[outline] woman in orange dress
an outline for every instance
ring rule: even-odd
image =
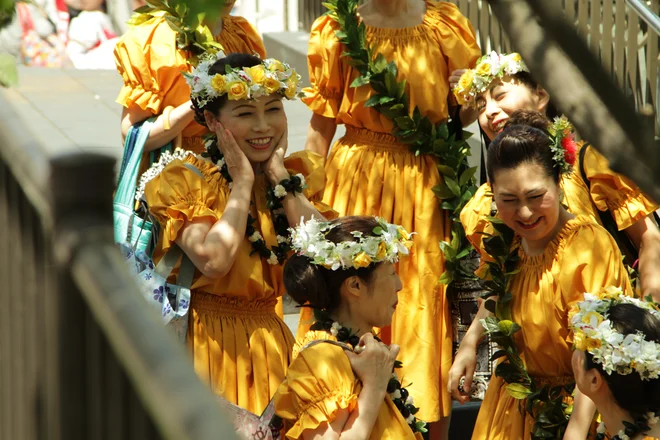
[[[154,258],[156,262],[176,243],[197,269],[191,292],[187,341],[196,372],[218,395],[256,414],[261,414],[284,377],[291,359],[293,336],[274,308],[284,292],[281,265],[289,255],[290,244],[288,229],[304,218],[332,216],[333,212],[319,201],[324,185],[322,158],[313,153],[301,152],[285,157],[287,142],[287,119],[281,100],[294,98],[300,77],[288,65],[272,59],[262,60],[250,54],[231,54],[224,58],[213,57],[200,63],[188,78],[193,86],[191,98],[199,121],[216,133],[217,140],[210,139],[206,158],[180,148],[171,155],[165,154],[144,174],[144,197],[161,230]]]
[[[600,212],[608,212],[614,223],[613,228],[625,232],[639,252],[639,269],[642,295],[653,295],[656,301],[660,301],[660,231],[652,215],[660,206],[648,197],[629,179],[612,171],[608,165],[608,161],[592,147],[587,145],[582,147],[573,173],[563,177],[561,182],[565,203],[572,214],[589,216],[602,225]],[[519,54],[499,54],[492,52],[480,60],[475,68],[464,73],[454,89],[457,99],[467,105],[477,107],[479,125],[487,138],[493,139],[517,110],[532,111],[544,114],[548,112],[550,97],[546,91],[534,81]],[[472,236],[477,250],[482,249],[480,237],[489,223],[486,218],[491,212],[492,199],[490,185],[484,184],[461,212],[461,220],[468,236]]]
[[[513,339],[532,384],[529,389],[540,390],[544,387],[565,387],[574,384],[571,367],[571,349],[568,311],[571,304],[582,299],[585,292],[593,292],[607,286],[615,286],[630,296],[632,292],[620,252],[612,237],[589,217],[572,215],[561,204],[559,181],[561,170],[566,170],[565,152],[551,149],[551,140],[544,131],[528,126],[515,125],[505,129],[491,144],[488,151],[488,175],[498,210],[497,216],[516,234],[513,245],[520,259],[508,288],[512,295],[509,305],[511,314],[509,319],[520,326]],[[540,406],[535,402],[534,413],[527,413],[527,398],[514,397],[502,375],[493,374],[479,413],[472,436],[474,440],[530,440],[533,432],[550,419],[536,419]],[[485,333],[483,320],[491,315],[484,302],[460,345],[450,372],[450,388],[454,397],[462,403],[470,398],[465,392],[469,388],[476,365],[476,346]],[[591,428],[595,406],[577,390],[572,413],[567,425],[565,419],[556,423],[566,430],[564,439],[585,439]],[[460,378],[465,378],[465,386],[459,391]],[[555,162],[554,156],[562,158]]]
[[[426,155],[417,156],[390,134],[394,128],[390,119],[363,104],[375,93],[369,85],[356,88],[349,87],[359,73],[342,54],[344,49],[335,34],[340,26],[329,16],[323,16],[314,23],[310,37],[308,60],[311,84],[303,100],[313,112],[305,149],[327,156],[338,123],[346,125],[346,135],[334,144],[325,165],[327,181],[323,200],[342,215],[376,215],[411,230],[423,232],[418,238],[411,257],[398,264],[398,272],[404,285],[391,326],[382,330],[382,340],[402,345],[403,374],[411,384],[411,393],[420,404],[419,418],[432,423],[449,417],[452,401],[445,387],[452,358],[451,314],[444,287],[438,281],[444,271],[443,256],[438,242],[450,239],[450,224],[447,214],[441,210],[432,188],[441,183],[436,160]],[[453,3],[417,0],[398,1],[370,0],[359,6],[359,16],[366,26],[366,38],[372,49],[397,65],[400,78],[407,81],[406,92],[410,99],[410,109],[416,107],[434,124],[446,120],[455,103],[449,92],[449,74],[455,70],[471,66],[480,54],[471,25]],[[312,319],[309,312],[302,312],[301,319],[303,333]]]
[[[598,431],[602,439],[608,432],[612,440],[658,440],[660,436],[660,364],[658,357],[660,350],[660,311],[656,304],[624,296],[615,289],[605,289],[600,292],[585,295],[585,300],[575,305],[572,310],[571,325],[575,335],[572,363],[576,384],[580,391],[594,402],[602,421]]]
[[[122,139],[125,138],[131,126],[153,116],[157,117],[144,148],[145,152],[155,150],[182,136],[180,147],[200,154],[204,149],[202,136],[208,132],[207,128],[195,122],[190,95],[190,89],[181,73],[190,71],[185,52],[177,49],[177,32],[169,26],[165,18],[166,13],[162,12],[155,17],[132,27],[117,43],[114,53],[116,65],[124,83],[116,101],[123,106],[121,125]],[[225,53],[239,53],[258,54],[261,58],[265,58],[266,52],[260,37],[246,19],[229,15],[234,3],[230,1],[223,6],[221,17],[212,29],[216,41],[221,44]]]
[[[411,236],[399,226],[388,224],[381,219],[364,216],[347,216],[331,222],[320,223],[313,220],[299,226],[291,237],[296,254],[287,263],[284,270],[284,282],[288,292],[299,304],[313,307],[319,319],[294,348],[294,359],[284,381],[274,397],[275,412],[284,422],[284,434],[287,439],[335,438],[369,440],[421,440],[425,425],[415,418],[416,407],[405,386],[393,372],[399,369],[395,362],[400,346],[384,344],[370,333],[374,326],[382,327],[390,323],[398,302],[397,297],[402,285],[393,264],[403,255],[407,255]]]

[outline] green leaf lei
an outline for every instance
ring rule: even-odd
[[[196,66],[199,60],[199,56],[205,53],[215,53],[223,49],[222,45],[216,42],[214,36],[209,28],[203,24],[205,13],[195,14],[200,7],[213,8],[208,10],[214,12],[224,5],[224,0],[206,1],[199,5],[199,0],[190,4],[194,6],[192,10],[187,1],[165,0],[146,0],[146,5],[136,9],[134,14],[127,23],[131,26],[136,26],[146,22],[164,13],[163,17],[168,24],[177,34],[176,41],[178,49],[188,52],[187,61],[189,65]]]
[[[489,217],[495,231],[495,234],[485,234],[484,245],[485,250],[493,260],[486,262],[489,278],[484,284],[486,291],[483,296],[486,308],[495,315],[481,321],[491,340],[499,345],[499,350],[494,353],[491,360],[503,358],[497,365],[495,374],[506,382],[506,390],[514,398],[520,400],[527,399],[525,407],[521,409],[533,416],[534,422],[531,439],[561,439],[565,431],[570,413],[570,408],[563,400],[564,396],[573,392],[574,384],[555,386],[538,384],[528,373],[514,339],[514,334],[522,328],[512,320],[511,303],[513,295],[509,288],[512,277],[519,272],[518,266],[519,262],[518,247],[514,245],[514,232],[498,218]]]
[[[420,420],[415,417],[419,410],[414,404],[406,387],[403,387],[398,377],[394,371],[402,367],[402,362],[395,360],[391,377],[387,386],[387,392],[395,405],[413,432],[427,433],[426,422]],[[314,309],[315,321],[310,328],[312,330],[325,331],[335,336],[339,342],[343,342],[349,344],[354,348],[358,346],[360,339],[355,332],[348,328],[342,326],[331,318],[326,311],[318,309]],[[380,341],[379,337],[373,336],[378,341]]]
[[[467,158],[471,153],[466,140],[471,133],[463,131],[461,140],[457,135],[458,128],[455,122],[434,124],[416,107],[410,111],[409,99],[406,93],[406,80],[397,81],[398,70],[394,61],[388,62],[381,53],[376,54],[366,39],[366,26],[357,18],[358,0],[330,0],[322,4],[329,10],[325,13],[338,23],[340,29],[336,31],[336,36],[345,48],[343,55],[351,66],[355,67],[360,75],[352,82],[351,87],[360,87],[368,84],[376,93],[364,103],[364,107],[371,107],[391,120],[394,125],[392,134],[401,142],[409,145],[415,155],[429,154],[437,158],[438,170],[443,179],[441,184],[432,189],[440,202],[441,208],[449,212],[452,223],[452,242],[440,242],[445,258],[446,271],[439,280],[445,284],[461,279],[475,279],[474,273],[475,267],[466,264],[466,259],[473,249],[467,239],[459,218],[460,212],[477,190],[475,176],[477,167],[469,167]]]

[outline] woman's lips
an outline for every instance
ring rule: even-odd
[[[532,223],[523,223],[519,221],[517,222],[521,229],[530,230],[536,227],[540,222],[542,218],[543,217],[540,217]]]

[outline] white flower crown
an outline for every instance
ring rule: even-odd
[[[383,219],[377,218],[379,226],[374,229],[373,236],[368,236],[356,231],[351,234],[359,240],[336,243],[326,240],[326,234],[336,226],[329,222],[321,222],[315,219],[311,219],[290,230],[291,234],[292,248],[299,254],[308,257],[313,264],[320,265],[331,270],[367,267],[373,263],[386,262],[396,263],[401,255],[408,255],[412,244],[411,238],[413,234],[407,232],[403,227],[385,222]]]
[[[277,93],[288,99],[293,100],[299,96],[298,87],[302,77],[290,65],[271,58],[263,60],[261,64],[251,67],[234,68],[227,66],[225,74],[209,74],[209,69],[219,60],[225,57],[224,52],[220,51],[214,54],[210,53],[203,55],[197,67],[193,68],[191,73],[183,73],[191,91],[191,97],[201,108],[212,100],[226,94],[229,100],[253,99]]]
[[[469,105],[474,106],[477,96],[488,88],[493,81],[497,78],[501,78],[506,75],[513,75],[520,72],[529,72],[529,70],[518,53],[504,54],[499,54],[492,50],[490,53],[481,57],[478,61],[474,69],[468,69],[460,78],[458,83],[452,90],[460,105]]]
[[[640,332],[633,334],[623,335],[614,329],[608,317],[610,308],[615,305],[622,304],[631,304],[648,311],[656,317],[660,319],[660,312],[654,303],[626,296],[620,288],[610,286],[601,290],[598,294],[585,293],[584,300],[574,305],[569,313],[570,324],[574,333],[574,345],[576,349],[589,352],[593,357],[594,361],[602,365],[604,371],[608,374],[615,372],[621,375],[627,375],[635,372],[639,374],[642,380],[656,379],[660,377],[660,344],[645,340],[645,336]]]

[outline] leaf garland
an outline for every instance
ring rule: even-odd
[[[211,31],[204,23],[204,19],[210,14],[205,12],[196,13],[201,6],[196,2],[190,2],[179,0],[146,0],[146,5],[137,9],[127,23],[131,26],[138,26],[154,18],[162,16],[168,24],[177,34],[176,41],[178,49],[188,53],[187,63],[195,67],[199,61],[199,56],[205,53],[214,53],[223,50],[223,46],[216,41]],[[209,11],[216,12],[225,4],[225,0],[205,0],[203,7]]]
[[[527,399],[526,405],[521,409],[533,416],[534,422],[531,439],[561,439],[566,428],[572,406],[564,402],[564,396],[572,394],[575,384],[552,386],[538,384],[528,373],[513,336],[522,328],[512,320],[511,303],[513,295],[509,288],[512,279],[519,271],[518,267],[519,261],[518,246],[514,245],[514,232],[499,219],[494,217],[488,217],[496,233],[486,235],[483,246],[492,260],[485,261],[489,278],[483,283],[486,290],[483,296],[486,308],[494,315],[481,321],[492,342],[498,343],[499,349],[491,356],[492,361],[503,358],[497,365],[495,374],[506,382],[506,390],[514,399],[522,400]]]
[[[469,166],[467,158],[471,153],[466,140],[471,133],[464,131],[460,137],[458,121],[435,124],[422,114],[417,106],[411,110],[406,90],[406,80],[397,81],[398,69],[394,61],[388,62],[381,53],[375,53],[366,38],[366,25],[357,18],[359,0],[330,0],[322,4],[329,10],[325,13],[341,27],[334,33],[345,48],[342,56],[347,58],[347,62],[360,73],[350,86],[355,88],[369,85],[376,93],[363,104],[390,118],[394,126],[392,133],[399,141],[408,145],[415,155],[428,154],[437,159],[437,168],[444,182],[432,189],[439,201],[441,208],[448,211],[452,224],[452,238],[450,242],[440,242],[445,258],[445,272],[439,281],[448,285],[455,280],[475,279],[474,273],[475,267],[467,264],[467,258],[473,249],[467,239],[459,218],[460,212],[477,190],[475,176],[477,168]]]

